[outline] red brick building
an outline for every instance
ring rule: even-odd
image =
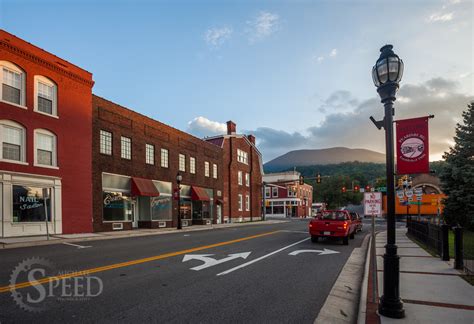
[[[231,121],[227,121],[227,134],[208,138],[206,138],[207,141],[223,149],[223,214],[223,218],[225,222],[229,222],[252,221],[261,219],[262,213],[262,179],[263,169],[261,153],[257,149],[254,135],[245,135],[236,133],[236,124]]]
[[[92,232],[91,176],[92,111],[91,107],[93,80],[92,74],[0,29],[0,70],[1,75],[0,101],[0,237],[46,234],[46,215],[48,215],[48,228],[50,234]]]
[[[93,96],[92,104],[93,110],[93,138],[92,142],[93,168],[92,174],[93,188],[93,221],[94,231],[106,231],[142,227],[149,228],[177,226],[178,204],[172,194],[177,188],[176,177],[178,172],[182,175],[181,194],[181,213],[184,226],[222,222],[223,180],[225,176],[225,170],[223,162],[223,149],[171,127],[99,97]]]
[[[311,212],[313,191],[313,187],[305,183],[300,185],[300,173],[296,171],[289,171],[285,172],[265,174],[263,178],[265,183],[265,214],[269,217],[311,217]]]

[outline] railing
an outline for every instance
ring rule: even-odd
[[[467,230],[465,230],[460,226],[453,228],[454,234],[455,256],[455,268],[460,270],[464,270],[468,275],[474,275],[474,232]]]
[[[440,256],[442,255],[443,248],[443,244],[441,226],[434,224],[426,222],[413,219],[407,220],[408,234],[412,236],[423,243],[434,252]]]

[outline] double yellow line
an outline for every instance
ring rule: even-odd
[[[73,272],[56,276],[47,277],[31,282],[24,282],[13,285],[11,285],[0,287],[0,293],[10,292],[10,291],[51,282],[74,277],[83,276],[91,274],[135,265],[149,262],[168,258],[176,256],[212,248],[228,245],[274,234],[280,231],[273,231],[232,240],[199,247],[168,253],[159,255],[115,264]]]

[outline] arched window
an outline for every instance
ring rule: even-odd
[[[35,94],[34,101],[34,110],[38,112],[43,113],[48,115],[57,116],[57,87],[55,83],[51,80],[43,76],[36,75],[34,78],[34,90]]]
[[[0,120],[0,136],[1,156],[0,160],[4,162],[26,162],[26,156],[25,152],[26,142],[25,128],[21,125],[15,122],[8,120]]]
[[[34,160],[36,166],[53,167],[57,167],[57,144],[56,135],[51,132],[47,130],[41,129],[36,129],[34,132],[34,140],[35,154]]]
[[[2,101],[21,106],[25,107],[26,103],[25,98],[25,85],[26,75],[24,71],[14,64],[10,62],[6,61],[0,61],[0,67],[2,71],[2,77],[1,79],[2,85],[0,89],[0,97]]]

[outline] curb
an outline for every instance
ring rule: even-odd
[[[362,286],[362,279],[364,275],[364,270],[366,266],[366,257],[369,245],[368,242],[371,236],[367,233],[360,247],[353,250],[337,279],[317,317],[314,322],[315,324],[334,323],[356,323],[358,316],[360,297]]]
[[[365,265],[364,269],[364,274],[362,284],[361,295],[359,305],[359,312],[358,316],[357,323],[362,324],[366,324],[367,302],[368,280],[370,269],[370,258],[371,254],[369,250],[372,243],[372,238],[370,234],[369,233],[369,238],[368,249],[366,255]]]
[[[129,234],[122,231],[114,232],[108,232],[90,233],[95,235],[90,237],[70,238],[58,238],[51,234],[51,240],[32,241],[16,243],[0,243],[0,250],[37,246],[43,246],[66,243],[85,242],[106,240],[148,236],[172,234],[189,232],[211,230],[215,230],[252,225],[270,225],[290,222],[285,220],[270,220],[268,221],[261,221],[240,223],[220,224],[218,225],[214,224],[209,227],[197,227],[201,225],[192,226],[181,230],[174,229],[162,230],[155,230],[149,229],[149,231],[143,232],[135,232],[134,234],[132,229]]]

